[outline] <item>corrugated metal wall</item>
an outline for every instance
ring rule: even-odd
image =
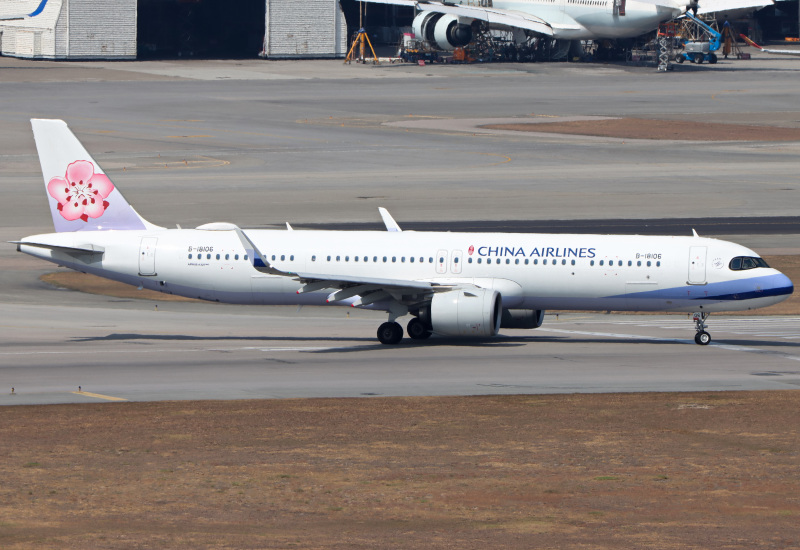
[[[346,57],[347,29],[344,17],[338,0],[266,0],[266,26],[264,52],[265,57],[274,58]]]
[[[68,48],[66,55],[70,58],[136,58],[136,50],[137,0],[67,0],[67,5],[69,25]]]

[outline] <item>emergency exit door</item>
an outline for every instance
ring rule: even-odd
[[[156,275],[155,266],[155,258],[157,238],[155,237],[143,237],[140,244],[139,265],[139,275],[144,276],[152,276]]]
[[[688,284],[706,284],[706,265],[707,247],[690,247],[688,279]]]

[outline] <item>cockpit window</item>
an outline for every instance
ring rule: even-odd
[[[769,267],[765,260],[759,257],[734,257],[729,264],[729,268],[734,271],[744,270],[748,270],[756,268],[769,268]]]

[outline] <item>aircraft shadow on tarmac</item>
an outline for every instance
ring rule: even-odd
[[[513,336],[482,339],[434,338],[424,341],[417,341],[406,339],[398,346],[387,346],[376,343],[374,338],[370,337],[353,338],[309,336],[203,336],[187,335],[114,333],[103,336],[77,337],[69,340],[74,343],[125,341],[158,341],[233,342],[249,342],[255,345],[267,345],[280,342],[311,342],[338,343],[343,345],[339,348],[309,349],[309,353],[348,353],[375,350],[396,350],[422,348],[455,347],[464,348],[503,348],[520,347],[529,344],[544,344],[548,343],[600,345],[604,344],[647,345],[657,345],[694,344],[693,338],[660,338],[654,337],[616,338],[596,337],[572,338],[565,336]],[[712,344],[720,344],[736,346],[768,348],[772,347],[789,348],[799,348],[800,343],[779,341],[727,339],[715,340]]]

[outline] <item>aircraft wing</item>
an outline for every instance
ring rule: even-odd
[[[800,50],[781,50],[767,49],[760,46],[754,42],[745,35],[740,33],[740,37],[748,44],[766,53],[781,55],[789,55],[800,56]]]
[[[735,10],[752,8],[759,9],[774,4],[774,0],[699,0],[697,14],[716,13],[723,13]]]
[[[476,6],[459,5],[438,1],[416,0],[364,0],[368,2],[414,7],[421,11],[430,11],[481,20],[494,25],[501,25],[523,29],[547,36],[553,36],[553,25],[541,18],[525,13],[516,11]]]
[[[241,228],[236,227],[235,230],[246,251],[250,256],[251,263],[256,270],[262,273],[293,278],[304,285],[296,292],[299,294],[327,289],[336,290],[328,298],[328,302],[340,301],[359,296],[357,300],[353,302],[352,306],[364,306],[385,299],[392,298],[402,303],[410,302],[412,303],[425,301],[432,293],[452,290],[453,285],[424,281],[367,277],[358,277],[310,272],[289,272],[276,269]]]

